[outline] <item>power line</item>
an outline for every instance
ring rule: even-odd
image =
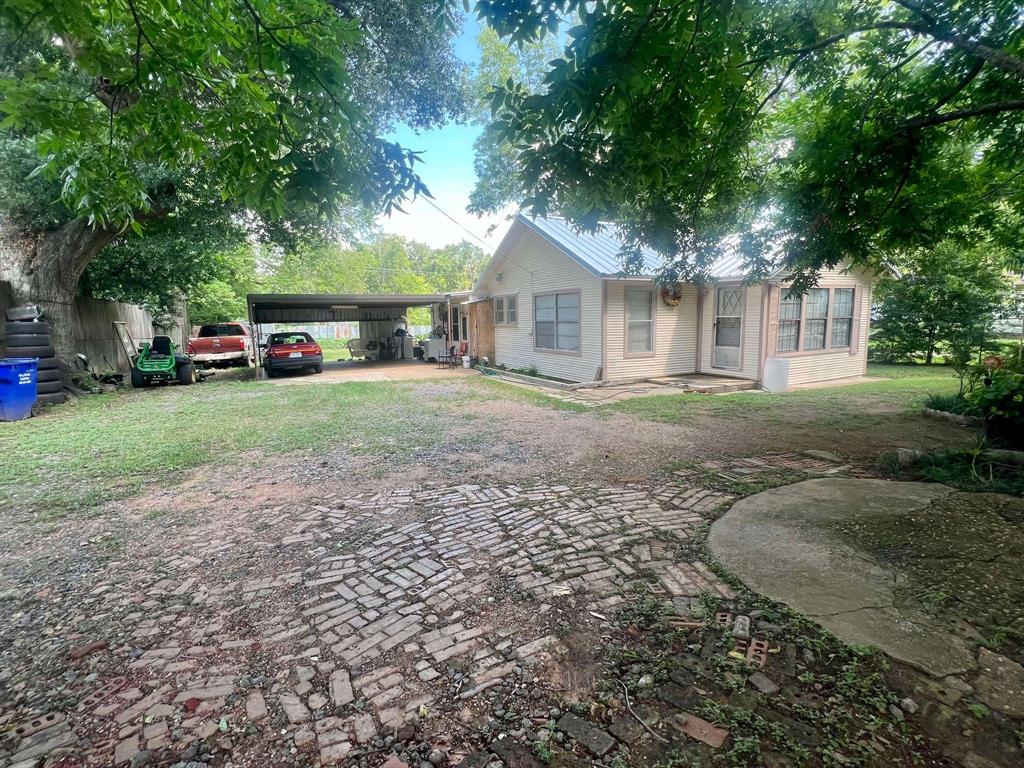
[[[438,205],[429,197],[424,196],[423,199],[434,208],[449,220],[485,247],[490,248],[490,245],[450,215]]]

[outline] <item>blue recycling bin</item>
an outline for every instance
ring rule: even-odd
[[[29,416],[37,397],[38,358],[0,358],[0,421],[11,421],[23,419]]]

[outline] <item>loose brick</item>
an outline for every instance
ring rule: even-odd
[[[339,669],[332,673],[329,684],[331,701],[335,708],[351,704],[354,698],[350,677],[348,671],[343,669]]]

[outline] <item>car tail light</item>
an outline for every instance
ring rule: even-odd
[[[191,356],[195,354],[195,349],[192,343],[190,341],[187,346],[187,354]]]
[[[321,347],[317,344],[313,344],[313,354],[316,355],[322,355],[322,351]]]

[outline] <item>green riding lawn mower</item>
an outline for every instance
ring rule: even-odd
[[[130,378],[132,387],[143,388],[155,384],[176,381],[183,385],[190,385],[199,381],[202,376],[188,355],[177,351],[169,336],[155,336],[151,342],[142,344],[132,366]]]

